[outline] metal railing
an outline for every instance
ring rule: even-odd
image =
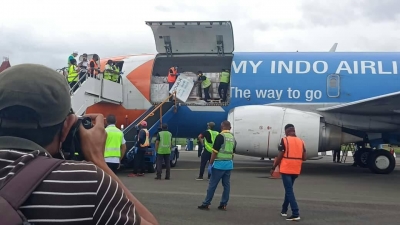
[[[147,119],[152,116],[154,116],[154,112],[160,109],[160,126],[162,123],[162,116],[163,118],[162,109],[162,105],[169,101],[169,100],[173,95],[174,103],[174,108],[176,113],[177,104],[176,97],[176,91],[173,92],[173,93],[166,98],[156,107],[146,116],[140,121],[137,123],[139,124]]]

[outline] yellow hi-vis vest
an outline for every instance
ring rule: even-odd
[[[205,137],[204,139],[204,143],[205,149],[211,153],[212,153],[213,148],[213,144],[217,135],[220,134],[216,131],[214,131],[209,129],[207,131],[210,133],[211,139],[212,142],[210,144]]]
[[[160,139],[157,154],[171,154],[171,150],[172,134],[168,131],[160,131],[159,133]]]
[[[220,83],[229,83],[230,77],[230,76],[229,72],[228,72],[225,71],[221,73],[220,79]]]
[[[140,147],[148,147],[150,145],[149,138],[149,131],[147,129],[143,129],[141,130],[145,131],[146,135],[146,138],[144,144],[140,144]],[[139,134],[138,136],[138,142],[139,140]]]
[[[106,158],[111,157],[116,157],[120,158],[121,156],[121,148],[123,136],[123,132],[114,125],[110,125],[105,129],[107,133],[107,137],[106,141],[104,157]]]
[[[219,151],[215,160],[221,161],[224,160],[232,160],[233,156],[233,151],[235,143],[235,140],[233,134],[229,132],[222,132],[219,134],[223,135],[224,139],[224,143],[222,145],[220,150]]]
[[[211,82],[207,76],[206,79],[202,81],[201,86],[203,89],[209,87],[211,84]]]
[[[115,65],[112,67],[115,72],[115,74],[114,72],[111,76],[111,80],[115,82],[117,82],[119,77],[119,72],[120,72],[118,67]]]
[[[107,80],[112,80],[113,73],[109,71],[105,71],[103,75],[103,78]],[[105,68],[107,70],[112,70],[114,69],[111,65],[107,64]]]
[[[68,82],[70,83],[75,81],[76,83],[79,79],[79,76],[77,70],[76,72],[76,67],[75,65],[71,65],[69,68],[68,75]]]

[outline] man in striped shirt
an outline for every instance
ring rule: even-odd
[[[100,115],[87,115],[94,121],[95,125],[92,129],[86,130],[81,126],[79,130],[82,151],[88,162],[65,161],[52,171],[31,194],[29,198],[24,202],[20,209],[28,221],[37,225],[44,224],[107,224],[111,225],[128,224],[159,224],[154,217],[130,192],[113,172],[108,167],[103,156],[106,137],[106,133],[104,129],[104,117]],[[0,188],[32,160],[39,156],[54,157],[62,155],[60,149],[70,130],[77,121],[76,115],[70,113],[71,103],[68,84],[63,76],[47,67],[31,64],[22,64],[10,68],[0,73]]]

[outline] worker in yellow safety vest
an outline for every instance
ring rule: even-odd
[[[134,168],[133,173],[128,175],[128,176],[132,177],[139,176],[143,176],[145,171],[145,154],[147,150],[150,146],[150,141],[149,132],[147,129],[147,122],[145,121],[141,121],[140,125],[139,125],[141,129],[140,129],[138,134],[137,137],[136,145],[137,151],[134,157]],[[139,171],[140,168],[140,173]]]
[[[79,73],[80,69],[81,68],[77,67],[77,63],[76,59],[72,59],[71,61],[71,65],[69,67],[68,71],[68,75],[67,79],[71,89],[75,92],[77,88],[77,85],[76,85],[79,80]]]
[[[118,78],[118,73],[120,73],[116,71],[114,65],[113,67],[113,62],[112,60],[108,60],[106,65],[105,66],[104,75],[103,77],[104,79],[116,82]]]
[[[224,69],[222,73],[220,75],[220,82],[219,84],[218,91],[220,98],[223,101],[221,102],[226,102],[227,98],[227,94],[230,80],[230,75],[229,70],[225,69]]]
[[[170,159],[172,143],[172,134],[168,131],[168,127],[167,124],[162,124],[162,129],[157,135],[156,143],[155,148],[157,152],[157,160],[156,164],[157,170],[157,174],[155,178],[156,179],[160,180],[161,179],[162,171],[162,167],[163,161],[165,162],[166,170],[166,174],[165,179],[168,180],[170,179]]]
[[[209,90],[211,86],[211,82],[209,78],[207,76],[203,75],[202,71],[198,71],[198,81],[201,81],[201,88],[203,89],[204,95],[204,101],[208,102],[210,99],[210,97]],[[201,94],[200,92],[200,97],[202,97]]]
[[[105,129],[107,136],[105,147],[105,151],[104,154],[105,160],[110,169],[115,172],[120,167],[120,163],[125,154],[126,150],[126,142],[124,138],[124,135],[122,131],[116,127],[116,116],[111,114],[107,116],[106,121],[108,126]]]
[[[210,162],[211,157],[213,144],[217,135],[220,134],[216,131],[214,131],[215,124],[214,122],[211,122],[207,123],[207,128],[208,129],[201,133],[198,137],[202,146],[206,149],[202,151],[201,157],[200,170],[198,178],[195,179],[197,180],[203,180],[203,176],[205,168],[206,165],[209,160]],[[211,175],[209,172],[208,174],[208,178],[209,180]]]
[[[113,65],[113,69],[115,72],[112,76],[112,81],[119,83],[120,83],[120,70],[119,68],[115,63],[114,61]]]

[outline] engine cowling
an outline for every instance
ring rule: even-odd
[[[356,142],[363,139],[343,132],[341,128],[324,122],[321,115],[315,113],[282,107],[262,105],[249,105],[233,108],[228,114],[228,119],[231,123],[233,133],[237,142],[236,153],[242,155],[271,158],[276,157],[278,153],[278,146],[281,138],[285,136],[284,131],[284,126],[290,123],[294,125],[296,130],[296,135],[304,140],[306,146],[308,159],[309,158],[318,156],[318,152],[340,149],[342,144]]]

